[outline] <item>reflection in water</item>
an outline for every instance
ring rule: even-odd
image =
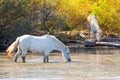
[[[79,53],[92,54],[120,54],[120,52],[119,48],[115,49],[116,48],[106,48],[108,49],[104,48],[97,48],[99,49],[93,48],[87,48],[83,49],[75,49],[70,52]]]
[[[66,63],[64,59],[61,54],[56,53],[52,53],[49,57],[50,61],[49,63],[43,63],[43,55],[37,54],[31,54],[27,55],[26,63],[22,63],[21,57],[20,59],[19,57],[18,63],[8,61],[6,55],[4,55],[4,53],[0,55],[0,80],[23,80],[21,79],[27,80],[31,80],[31,79],[35,80],[39,79],[48,80],[66,80],[70,79],[83,80],[120,80],[120,50],[116,49],[112,49],[108,50],[101,49],[97,50],[93,49],[83,49],[79,50],[74,51],[76,52],[71,52],[71,54],[72,62]]]

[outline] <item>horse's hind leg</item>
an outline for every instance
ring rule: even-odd
[[[22,53],[22,57],[21,55],[23,63],[25,63],[26,53],[27,55],[27,49],[23,48],[21,49]]]
[[[28,51],[24,50],[22,52],[22,58],[24,64],[25,62],[25,60],[27,52]]]
[[[19,56],[19,55],[21,52],[20,48],[18,47],[17,53],[15,55],[15,62],[17,62],[17,60]]]

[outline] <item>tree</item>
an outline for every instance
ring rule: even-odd
[[[18,1],[14,0],[1,0],[0,5],[0,17],[1,15],[0,20],[0,33],[1,31],[0,40],[1,38],[6,40],[6,42],[8,42],[7,40],[9,40],[11,38],[16,38],[14,37],[21,35],[19,34],[24,34],[22,33],[20,32],[24,32],[24,33],[28,31],[25,31],[25,30],[27,23],[25,22],[26,18],[25,20],[26,16],[25,18],[26,13],[25,12],[25,8],[27,1],[25,0],[16,0]],[[22,30],[20,29],[21,27],[22,29]]]
[[[33,0],[28,4],[27,8],[27,12],[30,17],[29,17],[31,21],[33,26],[36,25],[38,25],[40,28],[41,30],[41,26],[43,28],[48,32],[50,33],[48,34],[53,34],[54,32],[54,30],[53,30],[56,24],[56,23],[54,22],[58,20],[58,16],[60,20],[60,17],[58,13],[57,15],[57,11],[56,7],[58,4],[58,0],[37,0],[33,1]]]

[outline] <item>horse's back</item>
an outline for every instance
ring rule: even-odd
[[[22,36],[21,36],[19,41],[19,45],[21,48],[22,49],[29,49],[30,45],[31,47],[32,35],[24,35]]]
[[[28,49],[32,51],[39,52],[47,50],[51,50],[59,48],[66,46],[54,36],[50,35],[37,36],[29,35],[23,35],[22,37],[21,35],[20,42],[20,47],[21,47],[28,50]]]

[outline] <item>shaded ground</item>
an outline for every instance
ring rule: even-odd
[[[21,58],[19,58],[18,63],[8,61],[5,54],[0,54],[0,80],[37,80],[120,80],[120,51],[118,51],[115,55],[113,50],[112,54],[91,54],[77,53],[73,53],[71,54],[72,60],[72,62],[67,63],[61,55],[60,53],[55,53],[51,54],[49,58],[50,58],[50,62],[48,63],[43,63],[43,56],[39,54],[30,54],[27,56],[27,60],[26,63],[22,63]]]

